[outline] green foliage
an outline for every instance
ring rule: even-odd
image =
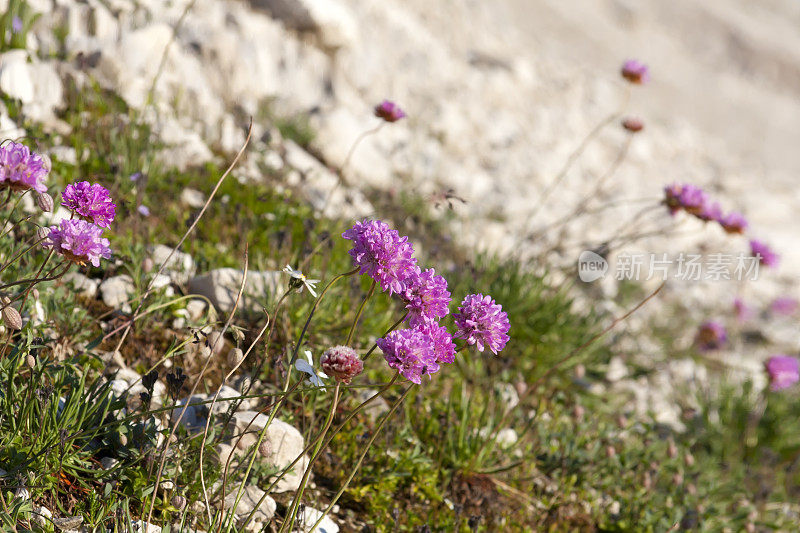
[[[40,14],[34,12],[25,0],[9,0],[6,12],[0,15],[0,51],[4,52],[13,49],[25,49],[27,46],[27,35],[33,25],[40,16]]]

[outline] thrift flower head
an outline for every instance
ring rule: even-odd
[[[458,311],[454,316],[457,330],[455,337],[466,339],[467,343],[471,345],[476,345],[478,350],[482,352],[486,346],[495,354],[502,350],[509,339],[508,333],[510,324],[506,313],[502,311],[502,307],[494,301],[491,297],[480,294],[473,294],[465,297]]]
[[[359,273],[368,275],[381,285],[382,290],[387,291],[391,294],[404,292],[406,287],[404,281],[415,272],[416,261],[413,257],[413,248],[406,237],[400,237],[397,231],[392,229],[385,222],[374,220],[366,220],[362,222],[357,222],[349,229],[342,234],[343,239],[353,240],[353,245],[349,253],[353,260],[353,264],[359,269]]]
[[[445,327],[431,322],[417,327],[421,332],[428,337],[431,346],[438,364],[450,364],[455,362],[456,348],[452,337]]]
[[[695,341],[699,349],[703,351],[715,350],[721,348],[725,343],[727,339],[727,334],[723,325],[715,321],[707,321],[700,326],[696,335]]]
[[[691,184],[675,184],[665,187],[665,202],[671,214],[675,215],[679,210],[683,209],[692,214],[700,214],[707,203],[707,197],[703,190]]]
[[[97,268],[101,258],[110,258],[111,252],[108,239],[102,237],[102,229],[94,224],[78,219],[74,220],[62,220],[59,226],[50,226],[48,235],[43,243],[44,247],[52,249],[71,261],[82,264],[88,261]]]
[[[774,299],[770,306],[770,309],[774,314],[786,316],[790,316],[796,313],[800,305],[796,299],[791,297],[781,297]]]
[[[776,391],[785,389],[800,381],[800,365],[797,358],[784,355],[776,355],[769,358],[765,364],[766,371],[769,375],[771,386],[771,390]]]
[[[747,221],[743,215],[737,212],[732,212],[718,220],[722,227],[727,233],[734,234],[743,234],[748,225]]]
[[[636,60],[627,60],[623,65],[621,71],[621,75],[630,82],[636,84],[646,84],[649,80],[649,70],[647,65]]]
[[[713,221],[720,222],[723,217],[722,210],[718,202],[714,202],[706,201],[699,211],[695,216],[701,220],[706,221],[704,222]]]
[[[325,351],[322,356],[321,361],[321,367],[326,374],[345,384],[349,384],[353,378],[360,374],[363,370],[363,362],[355,351],[351,348],[347,346],[336,346]]]
[[[42,194],[47,190],[44,181],[49,171],[48,165],[43,157],[34,152],[30,151],[28,147],[20,143],[10,142],[0,146],[0,186],[6,187],[16,190],[26,190],[31,189]]]
[[[426,374],[433,374],[439,370],[431,340],[424,332],[418,329],[402,329],[391,332],[375,342],[382,351],[389,366],[393,368],[410,381],[417,384],[421,384],[421,377]]]
[[[66,187],[62,195],[62,206],[73,211],[85,219],[92,222],[101,227],[108,228],[114,219],[116,206],[112,200],[108,190],[99,184],[91,184],[87,181],[70,184]]]
[[[406,117],[406,113],[395,103],[389,100],[385,100],[375,107],[374,111],[374,115],[388,122],[392,123]]]
[[[429,269],[422,271],[417,267],[409,277],[404,280],[405,290],[402,296],[407,303],[406,307],[409,311],[408,320],[409,324],[414,326],[437,320],[447,315],[449,311],[450,293],[447,289],[447,282],[442,276],[436,275],[434,269]]]
[[[780,259],[779,255],[774,252],[767,244],[754,239],[750,241],[751,255],[758,257],[761,264],[768,267],[773,268],[778,266]]]

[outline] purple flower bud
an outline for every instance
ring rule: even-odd
[[[696,186],[689,184],[675,184],[664,187],[665,196],[664,203],[668,208],[671,215],[675,215],[679,210],[684,209],[689,213],[695,215],[700,215],[706,207],[708,200],[704,191]]]
[[[800,381],[800,366],[798,359],[784,355],[776,355],[769,358],[765,364],[765,368],[770,378],[771,390],[776,391],[785,389]]]
[[[720,219],[719,222],[726,233],[733,234],[743,234],[748,226],[748,223],[745,217],[741,214],[737,212],[732,212]]]
[[[634,59],[630,60],[626,60],[621,69],[621,74],[625,79],[634,84],[646,84],[649,80],[649,70],[647,66],[639,61]]]
[[[759,259],[760,263],[765,266],[771,268],[776,268],[780,261],[780,257],[765,243],[754,239],[750,241],[751,254]]]
[[[727,342],[727,334],[723,325],[715,321],[705,321],[699,328],[695,338],[695,343],[701,351],[707,351],[719,349]]]
[[[392,123],[406,117],[405,112],[395,103],[389,100],[385,100],[375,107],[374,112],[375,116],[379,117],[387,122]]]
[[[21,18],[17,15],[14,15],[12,19],[12,33],[17,34],[21,32],[23,28],[23,22]]]
[[[363,363],[356,352],[350,347],[340,345],[329,349],[324,352],[321,358],[321,367],[324,373],[345,384],[349,384],[353,378],[360,374],[363,370]]]
[[[144,205],[138,205],[137,210],[142,216],[146,217],[150,216],[150,211],[148,207]]]

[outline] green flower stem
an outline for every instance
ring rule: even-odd
[[[394,330],[405,321],[410,311],[406,311],[399,320],[394,323],[383,335],[384,337]],[[366,361],[367,359],[373,352],[377,347],[377,345],[375,342],[373,345],[365,355],[362,359],[362,361]]]
[[[359,268],[354,268],[353,270],[336,276],[328,283],[317,298],[309,314],[299,337],[295,345],[287,374],[286,381],[283,389],[285,392],[288,388],[293,366],[297,358],[304,337],[307,331],[314,314],[319,304],[330,288],[339,280],[357,273]]]
[[[371,298],[374,293],[376,286],[376,281],[373,280],[369,290],[367,294],[359,307],[357,311],[356,316],[350,329],[345,345],[350,346],[356,328],[368,300]]]
[[[404,392],[394,403],[374,431],[370,439],[366,444],[356,464],[351,471],[347,479],[318,519],[309,530],[315,530],[329,513],[347,488],[360,467],[370,448],[385,424],[391,416],[397,409],[416,385],[412,384]]]
[[[315,448],[303,475],[299,488],[296,492],[289,512],[287,517],[283,523],[280,532],[290,531],[294,523],[298,508],[314,464],[316,461],[323,447],[323,441],[332,423],[335,414],[339,399],[340,387],[340,382],[337,382],[334,391],[330,410],[324,426],[315,444]]]
[[[399,372],[397,372],[390,382],[386,383],[380,390],[353,409],[337,427],[329,433],[322,446],[324,450],[333,439],[344,427],[348,422],[371,403],[383,395],[395,382],[399,376]],[[263,501],[271,492],[277,484],[311,449],[316,442],[310,442],[304,449],[291,463],[281,470],[277,476],[265,490],[264,494],[254,508],[258,509]],[[254,512],[251,513],[241,526],[243,529],[248,524]]]

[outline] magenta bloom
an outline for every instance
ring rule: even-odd
[[[752,318],[753,314],[752,310],[742,299],[737,297],[734,301],[733,308],[734,306],[734,311],[739,322],[744,322]]]
[[[108,239],[102,237],[102,229],[94,224],[78,219],[73,220],[62,220],[59,226],[51,226],[47,237],[42,243],[44,247],[52,249],[70,261],[81,264],[88,261],[97,268],[101,258],[109,259],[111,255]]]
[[[800,366],[797,358],[784,355],[776,355],[769,358],[765,364],[766,371],[769,375],[771,386],[771,390],[776,391],[785,389],[800,381]]]
[[[727,334],[723,325],[715,321],[706,321],[699,328],[695,338],[695,343],[701,351],[707,351],[719,349],[727,342]]]
[[[679,210],[683,209],[691,214],[698,215],[702,213],[708,202],[707,196],[703,190],[691,184],[674,184],[665,187],[665,198],[664,202],[667,206],[671,215],[675,215]]]
[[[701,207],[700,212],[695,215],[698,218],[706,222],[711,221],[715,221],[719,222],[723,216],[721,208],[718,202],[714,202],[706,201],[704,205]]]
[[[363,371],[363,363],[356,352],[351,348],[347,346],[337,346],[328,349],[323,354],[321,358],[321,367],[324,373],[345,384],[349,384],[351,380]]]
[[[389,100],[385,100],[375,107],[374,112],[375,116],[379,117],[387,122],[392,123],[406,117],[405,112],[395,103]]]
[[[439,365],[430,337],[418,329],[402,329],[391,332],[375,342],[382,351],[389,366],[397,370],[406,378],[414,383],[420,384],[423,375],[436,373],[439,369]]]
[[[13,141],[0,146],[0,186],[22,191],[32,189],[39,193],[45,193],[47,189],[44,182],[50,170],[42,156],[30,150],[27,146]]]
[[[431,322],[416,328],[428,337],[429,341],[434,353],[437,364],[450,364],[455,362],[456,348],[452,337],[445,327]]]
[[[482,352],[486,346],[495,354],[502,350],[509,339],[508,332],[511,327],[506,313],[502,311],[502,307],[494,301],[491,297],[480,294],[473,294],[465,297],[460,306],[458,312],[454,314],[456,329],[456,337],[465,339],[469,345],[476,345],[477,349]]]
[[[382,290],[402,294],[406,288],[404,281],[415,272],[416,260],[413,256],[413,248],[406,237],[400,237],[398,232],[390,228],[386,223],[376,220],[357,222],[349,229],[342,234],[343,239],[353,240],[353,245],[349,253],[353,260],[353,264],[359,269],[359,273],[368,275],[381,285]]]
[[[773,300],[770,306],[770,309],[774,314],[786,316],[790,316],[796,313],[800,304],[798,302],[795,298],[789,297],[780,297]]]
[[[91,184],[87,181],[70,184],[66,187],[62,195],[62,206],[73,211],[86,220],[92,222],[101,227],[108,228],[114,219],[116,206],[112,200],[109,191],[99,184]]]
[[[748,223],[745,217],[741,214],[737,212],[732,212],[718,220],[719,222],[726,233],[735,234],[743,234],[748,226]]]
[[[630,82],[636,84],[646,84],[649,80],[649,71],[648,66],[635,59],[633,60],[627,60],[623,65],[621,71],[621,75]]]
[[[405,308],[409,310],[408,321],[411,326],[421,325],[428,322],[434,322],[448,314],[451,294],[447,289],[447,282],[442,276],[436,275],[434,268],[423,271],[416,267],[413,274],[404,280],[405,290],[401,297],[408,303]]]
[[[751,254],[759,259],[761,264],[767,267],[774,268],[778,266],[780,259],[779,255],[772,250],[766,243],[754,239],[750,241]]]

